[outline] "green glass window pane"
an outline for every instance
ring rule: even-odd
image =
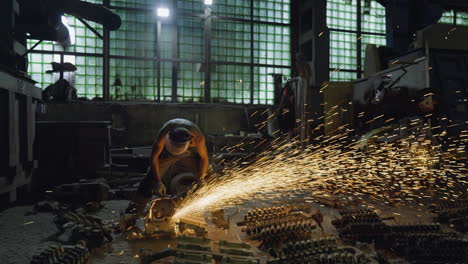
[[[121,7],[136,8],[146,8],[153,9],[156,7],[157,1],[158,0],[110,0],[110,5],[113,6]]]
[[[110,91],[111,100],[157,100],[156,62],[152,61],[142,60],[118,59],[110,59],[110,82],[111,86]],[[161,71],[163,74],[164,70]]]
[[[173,58],[174,46],[174,34],[176,34],[175,30],[173,25],[171,25],[163,23],[161,26],[161,43],[160,41],[161,49],[161,55],[160,53],[161,58]]]
[[[361,23],[362,27],[362,31],[376,33],[386,33],[386,16],[385,7],[380,4],[374,0],[375,1],[369,1],[370,5],[366,5],[367,0],[360,0],[362,4],[362,19]]]
[[[156,57],[155,49],[156,33],[155,15],[153,14],[139,12],[119,10],[113,10],[121,16],[122,24],[119,29],[110,32],[110,51],[111,55],[146,57]]]
[[[182,17],[178,19],[179,49],[179,58],[186,59],[202,59],[204,55],[203,40],[203,32],[204,24],[200,18]]]
[[[255,82],[254,91],[254,97],[253,104],[274,104],[274,85],[273,74],[281,74],[284,76],[289,77],[291,73],[290,69],[285,68],[265,67],[254,67],[254,84]]]
[[[213,13],[218,16],[223,17],[229,17],[249,19],[250,17],[251,10],[250,5],[250,0],[239,0],[235,1],[229,0],[215,0],[213,5],[212,6]]]
[[[369,1],[363,0],[349,0],[345,1],[337,0],[329,0],[327,3],[327,23],[331,30],[330,35],[330,68],[332,71],[330,75],[331,80],[352,80],[348,78],[355,78],[358,74],[341,71],[345,70],[362,71],[358,68],[357,55],[361,51],[361,65],[364,65],[365,57],[365,49],[367,44],[375,44],[378,46],[382,46],[386,44],[386,39],[385,35],[386,31],[385,8],[374,0]],[[361,1],[361,30],[367,32],[376,34],[363,34],[357,32],[357,19],[356,14],[358,9],[357,5],[357,1]],[[355,32],[339,32],[336,30],[349,30]],[[359,38],[361,41],[361,47],[357,46]]]
[[[342,1],[344,0],[327,0],[327,26],[331,29],[357,30],[357,11],[356,0]]]
[[[47,54],[39,54],[29,53],[28,56],[29,59],[28,74],[31,75],[32,79],[39,83],[35,84],[40,88],[45,89],[49,85],[55,82],[53,74],[47,74],[46,71],[52,69],[50,62],[54,61],[53,55]]]
[[[183,12],[192,13],[203,13],[205,6],[204,7],[204,2],[200,0],[177,0],[177,8],[183,11]]]
[[[468,26],[468,13],[462,12],[457,12],[456,24],[458,25],[467,26]]]
[[[244,63],[248,64],[252,62],[270,65],[272,69],[284,70],[290,66],[290,26],[272,25],[256,23],[253,42],[254,50],[252,54],[252,28],[249,22],[216,20],[213,23],[211,60]],[[158,0],[111,0],[111,9],[121,17],[123,22],[121,28],[110,33],[110,54],[116,56],[122,56],[152,58],[156,58],[156,17],[154,11]],[[161,57],[166,58],[173,58],[177,47],[178,59],[200,61],[204,59],[204,21],[199,17],[186,14],[203,14],[205,7],[202,0],[174,0],[178,17],[175,25],[163,21],[161,39]],[[110,92],[112,99],[123,100],[155,100],[157,95],[156,61],[131,58],[111,58]],[[289,24],[290,0],[218,0],[212,5],[213,13],[217,16],[250,19],[253,12],[253,20]],[[251,68],[247,66],[214,65],[212,86],[216,83],[218,88],[213,90],[214,101],[223,101],[231,103],[251,103]],[[77,87],[79,95],[89,97],[102,96],[102,56],[68,56],[64,59],[82,67],[76,73],[69,76]],[[46,40],[35,49],[39,50],[77,52],[97,54],[103,54],[102,41],[74,17],[66,16],[72,35],[73,45],[66,46]],[[177,102],[201,102],[204,94],[204,72],[194,68],[197,63],[179,62],[177,66]],[[44,55],[32,53],[30,57],[29,73],[44,87],[55,81],[56,75],[44,73],[50,68],[50,61],[60,61],[60,55]],[[161,101],[172,101],[173,69],[173,62],[161,62]],[[271,98],[273,91],[267,85],[268,74],[254,73],[254,79],[263,81],[262,87],[254,85],[258,91],[255,101],[266,104],[273,103]],[[143,8],[148,10],[123,10],[113,7]],[[174,43],[174,26],[177,26],[178,46]],[[102,34],[102,26],[88,22]],[[29,40],[28,48],[35,44],[35,40]],[[102,0],[88,0],[91,2],[102,3]]]
[[[254,11],[253,9],[254,16],[254,20],[260,21],[280,23],[288,24],[290,21],[289,12],[290,0],[254,0]]]
[[[64,72],[64,79],[70,82],[70,84],[76,88],[78,97],[82,97],[93,98],[97,96],[102,98],[102,88],[103,80],[102,71],[103,73],[102,64],[102,58],[96,57],[89,57],[66,55],[64,58],[64,62],[68,62],[73,64],[77,67],[77,71],[73,72]],[[60,62],[60,55],[38,54],[31,53],[29,56],[30,64],[29,62],[28,72],[37,83],[37,85],[43,89],[57,81],[59,78],[59,73],[46,73],[46,71],[52,69],[50,62]]]
[[[336,32],[332,31],[330,34],[330,68],[335,69],[348,69],[355,70],[357,67],[357,34],[353,33]]]
[[[178,68],[178,73],[177,88],[178,86],[177,95],[177,102],[186,102],[190,103],[197,102],[203,102],[204,90],[204,72],[198,71],[198,64],[186,63],[179,63]]]
[[[357,78],[357,73],[353,72],[347,72],[337,71],[339,72],[334,71],[330,71],[330,81],[349,81],[356,80]]]
[[[74,17],[69,15],[64,15],[61,22],[68,26],[69,30],[71,45],[64,45],[56,42],[50,41],[44,41],[35,48],[35,50],[58,51],[76,52],[97,53],[103,53],[103,41],[100,39],[80,21]],[[101,25],[88,20],[87,22],[102,35],[103,33],[103,29]],[[28,47],[30,47],[37,43],[37,40],[28,40]]]
[[[233,65],[216,65],[213,74],[212,72],[211,93],[211,98],[212,102],[217,103],[227,103],[250,104],[250,89],[251,85],[250,80],[250,69],[249,67]]]
[[[250,54],[250,46],[244,45],[246,43],[250,43],[250,25],[245,23],[229,21],[215,21],[213,24],[213,36],[211,44],[212,48],[212,59],[216,61],[241,62],[248,63],[251,61]],[[247,57],[243,55],[248,54]]]
[[[290,41],[289,37],[290,35],[290,31],[289,27],[285,26],[275,26],[271,25],[255,24],[254,27],[254,63],[265,64],[288,66],[290,65]]]
[[[442,15],[438,22],[440,23],[449,24],[453,24],[454,22],[454,12],[452,11],[445,11]]]

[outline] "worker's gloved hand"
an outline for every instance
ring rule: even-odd
[[[164,184],[162,182],[158,182],[156,185],[156,190],[155,190],[158,195],[161,196],[165,196],[166,194],[166,188]]]

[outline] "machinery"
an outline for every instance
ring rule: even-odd
[[[468,27],[437,24],[426,28],[418,32],[412,45],[415,49],[405,54],[389,59],[387,64],[388,68],[378,72],[368,73],[368,77],[355,81],[353,94],[354,116],[354,126],[358,134],[362,135],[386,126],[393,129],[400,139],[411,135],[412,124],[416,123],[417,118],[422,125],[419,127],[430,127],[431,132],[425,132],[429,138],[435,135],[450,137],[458,135],[468,128],[468,103],[466,99],[468,92],[468,48],[460,44],[462,39],[466,40],[468,36]],[[378,60],[369,51],[366,55],[366,61]],[[388,129],[382,129],[379,133],[384,131],[388,133]]]
[[[102,24],[106,30],[114,30],[119,28],[121,23],[120,17],[101,5],[93,4],[78,0],[63,1],[57,0],[5,0],[0,2],[0,33],[2,37],[0,41],[0,128],[0,189],[0,199],[4,205],[17,200],[17,192],[28,192],[33,173],[37,163],[33,154],[33,145],[35,141],[35,123],[36,113],[43,112],[41,89],[35,86],[35,82],[27,74],[28,60],[27,39],[38,39],[39,43],[43,40],[51,40],[66,44],[69,37],[68,29],[61,23],[61,16],[65,14],[75,15],[85,25],[90,27],[84,18]]]

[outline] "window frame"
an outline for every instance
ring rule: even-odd
[[[207,9],[217,9],[203,5],[203,0],[171,0],[172,4],[176,5],[180,2],[185,2],[187,5],[181,5],[174,9],[175,17],[202,19],[202,39],[201,48],[204,54],[201,58],[179,58],[179,47],[187,43],[180,43],[180,37],[177,29],[180,23],[176,18],[167,22],[161,21],[161,27],[169,26],[175,26],[177,45],[172,57],[164,57],[157,54],[153,56],[130,56],[111,53],[113,39],[110,36],[111,32],[104,30],[100,31],[103,37],[102,52],[81,52],[57,50],[50,51],[37,49],[31,51],[30,54],[48,54],[64,56],[79,56],[92,57],[103,61],[102,74],[102,93],[96,92],[97,96],[103,94],[104,100],[109,101],[115,88],[111,72],[111,61],[123,60],[146,61],[153,61],[156,65],[156,79],[157,89],[154,93],[154,102],[170,102],[174,103],[197,102],[211,103],[213,99],[210,93],[212,81],[211,70],[203,74],[203,96],[203,100],[180,100],[180,93],[184,99],[186,85],[177,85],[181,80],[180,76],[184,76],[184,70],[179,70],[183,64],[201,64],[216,65],[213,67],[232,65],[238,67],[249,67],[249,79],[245,83],[249,85],[250,94],[248,99],[244,100],[246,95],[243,87],[242,102],[234,100],[225,103],[263,105],[255,96],[259,87],[255,82],[260,74],[257,68],[262,67],[279,69],[283,72],[291,72],[291,12],[290,7],[292,1],[284,0],[283,4],[288,6],[287,15],[283,15],[280,22],[270,21],[276,19],[267,15],[266,20],[254,10],[254,6],[259,4],[252,0],[243,0],[251,5],[249,17],[243,16],[238,17],[218,15],[215,11],[211,11],[209,16],[205,16]],[[213,51],[213,23],[238,23],[250,28],[249,39],[243,39],[250,53],[245,61],[215,60],[212,55]],[[287,53],[288,58],[279,61],[280,66],[275,60],[271,63],[263,63],[257,62],[255,46],[257,25],[282,28],[289,27],[289,34],[286,34],[287,40],[279,44],[288,46]],[[154,9],[147,6],[153,1],[136,1],[132,4],[119,6],[111,5],[117,0],[92,0],[96,3],[100,3],[115,12],[133,12],[137,14],[154,14]],[[170,96],[162,92],[166,88],[163,78],[168,78],[161,71],[163,65],[169,65],[172,70],[171,87],[172,92]],[[274,98],[265,98],[264,104],[272,104]],[[198,6],[195,13],[183,7],[193,7]],[[274,89],[272,80],[268,89]],[[142,98],[126,99],[127,100],[138,101]],[[276,3],[272,0],[261,0],[265,2]],[[206,45],[210,46],[210,51],[206,52]],[[200,87],[192,87],[192,90],[196,90]],[[145,6],[139,6],[141,2]],[[154,24],[159,23],[155,19]],[[198,73],[194,71],[192,76]],[[147,97],[141,101],[147,101]],[[199,8],[201,3],[203,9]],[[206,25],[209,20],[210,25]],[[266,13],[269,14],[269,8]],[[43,64],[48,62],[40,62]]]

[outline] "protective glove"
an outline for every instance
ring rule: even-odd
[[[155,193],[156,192],[160,197],[161,195],[161,197],[166,195],[166,189],[165,185],[161,182],[158,182],[156,185]]]

